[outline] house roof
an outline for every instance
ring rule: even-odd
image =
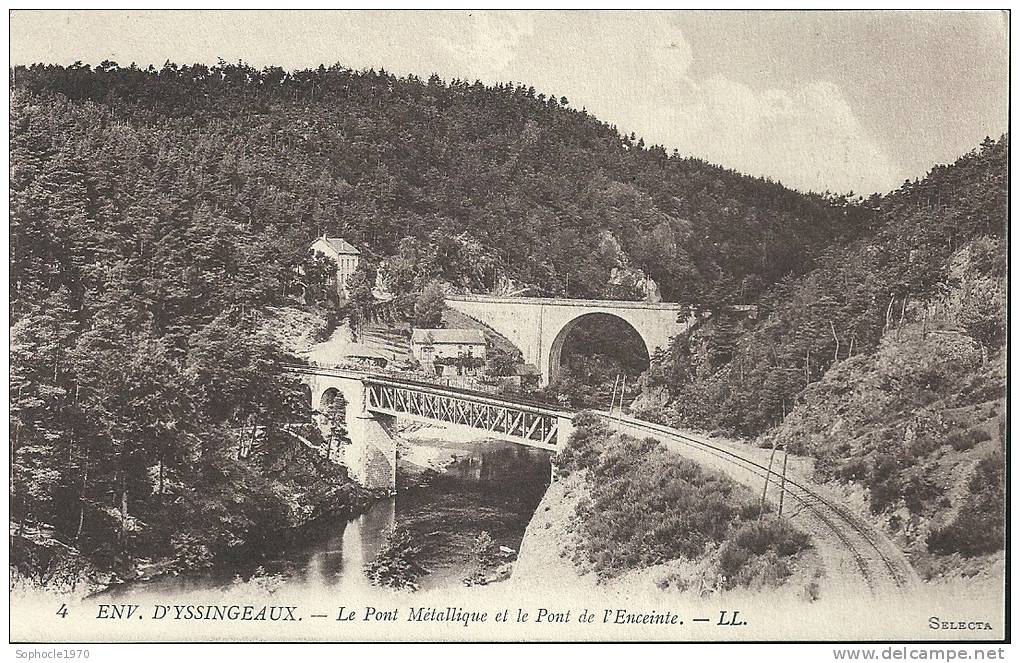
[[[338,254],[347,254],[360,255],[360,251],[351,244],[342,238],[319,237],[316,241],[322,241],[326,243],[326,245]]]
[[[475,329],[415,329],[412,334],[412,343],[419,344],[485,344],[485,339],[481,330]]]

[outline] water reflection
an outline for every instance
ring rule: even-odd
[[[167,593],[228,587],[239,582],[266,582],[341,590],[357,590],[368,585],[363,566],[374,558],[395,526],[409,528],[425,553],[424,565],[432,572],[420,581],[423,588],[457,585],[474,569],[473,544],[480,531],[487,531],[496,543],[517,550],[526,527],[550,480],[549,453],[501,441],[454,443],[438,440],[417,440],[401,445],[403,456],[398,462],[398,495],[372,504],[366,512],[351,519],[320,520],[293,537],[280,550],[175,577],[161,577],[144,584],[124,586],[112,592],[121,596],[143,588]]]
[[[336,523],[339,533],[333,535],[321,544],[313,547],[305,567],[304,582],[311,587],[336,586],[341,589],[355,589],[366,586],[368,582],[362,570],[367,562],[372,560],[385,543],[387,534],[393,527],[395,520],[396,499],[391,497],[374,503],[366,512],[346,522],[340,521]]]

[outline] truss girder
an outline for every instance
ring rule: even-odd
[[[421,420],[432,421],[470,428],[491,433],[495,436],[533,446],[556,450],[558,427],[558,417],[554,414],[548,414],[515,408],[511,405],[500,405],[475,401],[470,397],[451,394],[435,393],[410,386],[406,387],[365,382],[367,409],[392,416],[404,416]]]

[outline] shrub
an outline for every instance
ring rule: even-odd
[[[929,455],[943,444],[943,440],[937,435],[926,432],[924,433],[919,433],[910,445],[909,450],[909,454],[915,458],[922,458]]]
[[[499,546],[495,543],[487,531],[482,531],[475,540],[472,548],[476,563],[480,569],[485,570],[494,568],[500,564],[502,560]]]
[[[857,457],[848,459],[839,466],[838,477],[844,481],[857,481],[862,480],[868,476],[870,468],[867,462],[864,458]]]
[[[727,588],[738,587],[748,587],[754,589],[760,589],[768,587],[778,587],[793,573],[787,560],[778,556],[775,552],[770,551],[762,555],[752,557],[740,570],[737,574],[728,580],[725,585]]]
[[[808,535],[795,528],[785,520],[774,519],[762,522],[752,522],[742,525],[733,538],[736,543],[759,555],[771,549],[781,556],[788,556],[796,554],[806,549],[809,545],[809,539]]]
[[[969,336],[977,341],[986,349],[995,349],[1004,343],[1006,338],[1006,296],[998,279],[976,279],[967,287],[961,302],[959,319]]]
[[[959,553],[966,557],[987,554],[1003,549],[1004,543],[1005,504],[1004,489],[1004,461],[1002,455],[997,452],[979,461],[968,483],[968,494],[956,517],[949,525],[932,531],[926,540],[929,551],[941,554]]]
[[[720,573],[727,578],[735,576],[743,567],[751,557],[751,553],[746,548],[729,541],[727,545],[722,546],[719,553],[718,568]]]
[[[817,581],[813,580],[806,584],[802,592],[802,597],[808,602],[814,602],[819,599],[821,594],[820,590],[820,586]]]
[[[718,561],[718,570],[726,579],[726,587],[742,586],[746,587],[777,586],[791,573],[786,559],[803,551],[810,546],[808,535],[795,528],[785,520],[771,519],[766,521],[744,523],[721,545]]]
[[[922,512],[925,505],[936,498],[941,494],[941,489],[933,483],[929,477],[931,472],[926,468],[914,467],[902,474],[900,493],[908,510],[913,514],[918,514]]]
[[[965,451],[971,449],[979,443],[991,438],[990,434],[984,429],[976,428],[963,431],[954,431],[947,436],[946,441],[955,451]]]
[[[956,406],[972,405],[994,400],[1001,401],[1005,395],[1005,381],[1000,377],[993,377],[984,372],[974,376],[963,385],[955,396],[954,402]]]
[[[475,562],[473,571],[464,579],[464,584],[468,586],[486,584],[490,579],[491,570],[498,568],[503,560],[499,546],[493,540],[487,531],[481,531],[473,543],[472,550]]]
[[[558,476],[566,476],[576,471],[592,468],[613,433],[602,417],[590,412],[582,412],[575,416],[573,421],[574,429],[565,448],[556,456],[556,470]]]
[[[416,544],[410,531],[403,528],[392,530],[383,548],[379,551],[374,560],[366,564],[365,570],[370,582],[374,585],[415,591],[419,588],[418,580],[428,572],[419,562],[422,555],[422,548]]]
[[[900,494],[900,472],[899,463],[896,457],[890,454],[878,454],[873,461],[867,480],[867,485],[869,489],[869,505],[873,513],[879,514],[898,501]]]

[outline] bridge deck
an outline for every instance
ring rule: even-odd
[[[284,369],[293,373],[328,376],[358,380],[382,385],[418,388],[439,394],[445,394],[484,404],[517,408],[535,413],[572,418],[575,413],[574,409],[555,407],[548,403],[525,398],[502,399],[494,394],[441,384],[404,378],[399,375],[354,369],[296,365],[287,365]]]
[[[294,373],[354,380],[362,384],[365,390],[364,410],[388,416],[408,418],[429,423],[443,423],[483,431],[493,437],[548,450],[556,450],[563,446],[569,433],[573,412],[565,409],[554,409],[545,404],[498,398],[490,394],[371,372],[349,369],[296,366],[288,366],[287,370]]]
[[[660,302],[617,300],[578,299],[531,297],[507,297],[483,295],[462,295],[452,294],[445,297],[446,301],[457,301],[499,304],[583,307],[621,309],[640,309],[666,311],[685,311],[691,308],[689,304],[670,302]]]

